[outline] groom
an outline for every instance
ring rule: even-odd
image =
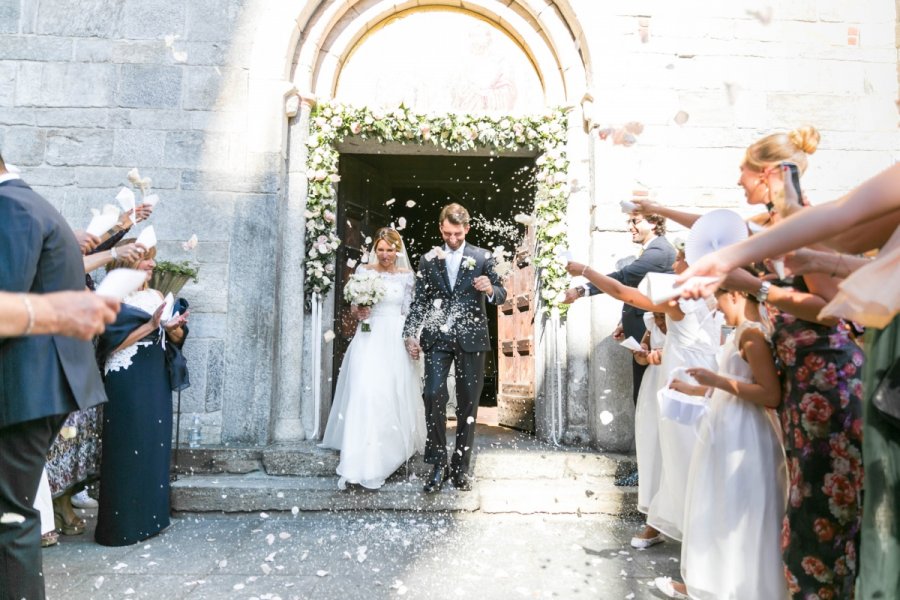
[[[424,487],[426,494],[440,490],[450,476],[454,486],[461,490],[471,490],[470,464],[474,443],[475,423],[479,399],[483,388],[485,354],[491,350],[485,301],[498,305],[505,301],[506,292],[497,273],[491,252],[466,244],[465,237],[470,228],[468,211],[459,204],[453,203],[444,207],[440,214],[440,229],[445,245],[434,249],[421,258],[416,280],[416,295],[405,323],[403,334],[408,353],[416,361],[424,351],[425,363],[425,379],[424,394],[427,436],[424,462],[434,465],[432,474]],[[447,385],[448,371],[455,362],[457,431],[454,452],[448,463],[446,444],[446,407],[449,397]]]

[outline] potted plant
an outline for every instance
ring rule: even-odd
[[[187,259],[182,261],[158,261],[153,271],[149,286],[157,290],[164,295],[171,293],[176,296],[185,284],[190,280],[198,282],[199,267]],[[196,233],[186,242],[181,245],[185,251],[194,251],[198,243]]]
[[[164,295],[170,292],[174,295],[178,294],[182,288],[189,280],[198,281],[198,267],[194,266],[187,260],[178,262],[166,261],[157,262],[152,274],[149,287],[157,290]]]

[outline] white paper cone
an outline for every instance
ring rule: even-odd
[[[133,213],[135,206],[135,196],[133,191],[127,188],[121,188],[115,199],[116,199],[123,211]]]
[[[94,216],[86,228],[86,232],[96,236],[100,236],[110,230],[116,223],[118,219],[117,214],[99,214]]]
[[[149,226],[142,230],[142,231],[135,242],[142,245],[148,250],[157,244],[157,240],[155,232],[153,226]]]
[[[632,337],[630,336],[624,340],[620,344],[621,346],[631,351],[637,352],[644,351],[643,347]]]
[[[115,269],[110,271],[96,289],[96,293],[101,296],[122,300],[133,292],[141,288],[146,280],[146,272],[134,269]]]

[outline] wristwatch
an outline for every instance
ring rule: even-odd
[[[760,304],[763,304],[767,302],[767,300],[771,286],[771,281],[763,281],[756,295],[757,299]]]

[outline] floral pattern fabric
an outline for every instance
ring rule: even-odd
[[[863,352],[852,340],[844,323],[830,327],[797,319],[790,314],[773,312],[774,340],[778,358],[783,368],[783,401],[779,408],[790,482],[788,504],[782,532],[783,559],[789,588],[794,597],[807,600],[850,599],[854,595],[861,520],[862,460],[862,380]]]
[[[46,466],[51,492],[54,497],[80,484],[94,479],[98,476],[101,451],[102,405],[83,411],[77,411],[70,414],[50,449]]]

